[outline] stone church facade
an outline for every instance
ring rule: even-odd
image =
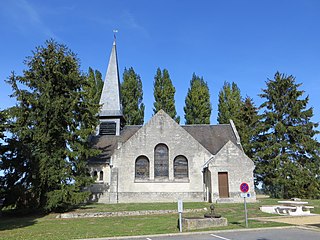
[[[255,201],[253,173],[254,167],[252,160],[247,157],[243,151],[237,131],[232,121],[228,124],[212,125],[179,125],[168,115],[162,109],[143,126],[125,126],[120,101],[120,84],[117,59],[116,46],[114,41],[100,102],[102,106],[99,114],[100,124],[97,130],[97,135],[92,137],[92,146],[101,150],[101,154],[94,158],[88,160],[88,164],[92,175],[96,181],[91,187],[92,196],[91,200],[103,203],[156,202],[173,202],[179,199],[186,201],[231,202],[244,201],[240,196],[240,183],[245,182],[249,183],[251,197],[246,200]]]

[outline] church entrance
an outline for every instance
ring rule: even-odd
[[[218,179],[219,193],[219,197],[222,198],[229,198],[229,194],[228,177],[228,173],[226,172],[219,172],[218,175]]]

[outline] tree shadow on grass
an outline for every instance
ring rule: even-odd
[[[230,224],[235,225],[241,225],[241,223],[236,221],[232,221],[234,222],[229,222]]]
[[[17,229],[18,228],[22,228],[33,225],[37,222],[37,219],[45,216],[45,214],[21,214],[23,215],[13,212],[0,212],[0,231]]]

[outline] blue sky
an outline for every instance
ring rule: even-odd
[[[0,0],[0,98],[0,109],[11,106],[16,102],[8,96],[11,92],[11,87],[4,82],[13,70],[20,75],[25,67],[22,60],[31,55],[36,46],[43,45],[46,39],[53,38],[69,47],[81,60],[81,68],[85,73],[89,66],[100,71],[105,75],[113,40],[113,29],[118,29],[117,40],[118,59],[121,77],[125,67],[133,67],[141,77],[143,84],[146,122],[152,117],[153,97],[153,81],[157,67],[168,69],[176,91],[176,108],[184,123],[183,106],[193,72],[207,80],[211,95],[212,110],[211,123],[216,124],[217,112],[218,94],[225,81],[237,83],[243,96],[249,95],[258,106],[263,102],[257,95],[266,87],[265,82],[268,78],[273,78],[276,71],[295,76],[298,83],[302,83],[302,88],[310,98],[309,106],[314,108],[314,121],[319,123],[320,113],[319,84],[320,72],[320,0],[271,0],[267,1],[245,0],[198,0],[163,0],[159,1],[141,0],[112,1],[106,0],[68,0],[45,1],[41,0]]]

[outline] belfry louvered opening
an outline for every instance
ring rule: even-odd
[[[116,135],[116,122],[101,122],[100,125],[99,131],[99,135]]]

